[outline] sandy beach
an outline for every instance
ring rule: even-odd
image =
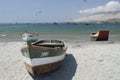
[[[66,41],[68,48],[67,53],[65,58],[64,63],[61,67],[54,71],[49,73],[38,75],[34,77],[30,76],[26,70],[22,59],[22,55],[20,50],[21,48],[24,44],[24,42],[1,42],[0,45],[0,52],[1,50],[0,57],[0,80],[120,80],[120,43],[118,40],[117,42],[113,41],[102,41],[94,42],[88,41],[90,42],[80,41]]]
[[[120,0],[0,0],[0,80],[120,80]],[[62,61],[64,63],[61,65]]]

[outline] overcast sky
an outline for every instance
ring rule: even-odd
[[[83,1],[85,0],[0,0],[0,23],[14,23],[18,22],[22,23],[31,22],[29,23],[48,22],[64,22],[69,21],[73,19],[79,18],[85,16],[93,14],[103,13],[116,12],[120,12],[120,0],[86,0],[86,2]]]

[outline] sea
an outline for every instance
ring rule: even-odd
[[[7,24],[3,23],[3,25],[1,22],[0,27],[0,41],[4,42],[15,41],[22,41],[21,35],[26,31],[31,32],[38,34],[39,34],[39,39],[56,39],[67,40],[65,41],[69,40],[84,41],[90,41],[90,33],[95,32],[97,32],[101,30],[108,30],[110,31],[110,35],[108,36],[110,36],[109,40],[114,41],[120,41],[120,23],[13,23],[15,24],[11,23],[5,23]]]

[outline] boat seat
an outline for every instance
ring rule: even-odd
[[[41,43],[36,45],[40,46],[51,47],[63,47],[65,45],[62,43]]]
[[[39,41],[32,44],[38,46],[51,47],[64,47],[64,43],[61,42],[56,40],[55,42],[55,40],[47,41],[41,40],[43,41]]]

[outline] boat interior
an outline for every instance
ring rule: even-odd
[[[32,45],[39,46],[50,47],[54,48],[55,47],[61,47],[61,48],[65,46],[64,43],[64,42],[57,40],[42,40],[32,43]]]

